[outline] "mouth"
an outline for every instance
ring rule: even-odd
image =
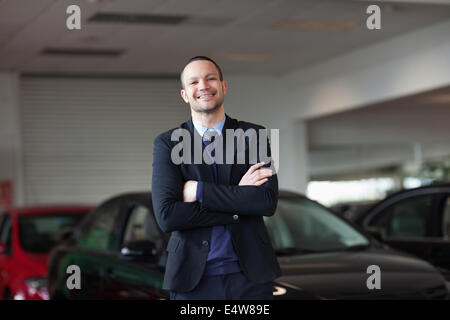
[[[198,96],[197,95],[197,99],[205,101],[207,101],[211,99],[215,96],[215,93],[206,93],[202,94]]]

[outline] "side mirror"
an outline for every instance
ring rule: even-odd
[[[58,243],[61,243],[66,242],[74,238],[74,232],[73,228],[67,227],[64,228],[62,228],[62,229],[58,234],[57,238]]]
[[[373,227],[365,227],[364,229],[373,237],[377,240],[381,242],[383,241],[383,237],[380,231],[377,229]]]
[[[122,246],[121,251],[121,256],[125,258],[129,258],[135,260],[141,260],[151,262],[156,262],[158,257],[158,251],[154,242],[147,240],[141,240],[137,241],[132,241],[127,243]]]

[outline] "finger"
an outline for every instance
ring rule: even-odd
[[[262,162],[259,162],[261,163],[257,163],[249,168],[248,173],[252,174],[254,171],[261,167],[266,163]]]
[[[271,169],[260,169],[256,172],[259,172],[260,175],[271,176],[273,173]]]
[[[255,186],[259,186],[268,181],[268,179],[266,178],[261,180],[260,180],[254,183]]]
[[[261,177],[257,178],[253,177],[250,182],[253,186],[254,185],[258,182],[264,180],[268,181],[268,177]]]
[[[250,177],[255,180],[260,180],[260,179],[272,176],[272,174],[271,170],[265,171],[267,170],[261,171],[263,170],[259,170],[255,172]]]

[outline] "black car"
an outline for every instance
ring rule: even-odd
[[[342,203],[331,206],[330,209],[337,214],[342,217],[352,221],[356,221],[361,214],[362,214],[376,202],[374,201],[363,201],[365,202],[349,203]]]
[[[301,195],[281,191],[276,214],[265,221],[284,275],[273,282],[275,299],[448,299],[448,291],[445,280],[437,270],[425,261],[387,248],[355,225],[339,217],[323,206]],[[49,290],[51,299],[168,299],[168,292],[161,289],[166,258],[166,247],[169,237],[158,228],[152,211],[151,196],[148,192],[121,195],[108,200],[87,217],[75,232],[74,237],[54,250],[49,263]],[[69,289],[67,283],[71,274],[67,272],[69,265],[79,266],[81,271],[81,289]],[[378,277],[378,289],[373,287],[373,275]]]
[[[411,253],[428,261],[439,268],[450,270],[450,183],[444,183],[400,191],[375,204],[356,219],[357,223],[381,238],[383,242],[394,248]]]

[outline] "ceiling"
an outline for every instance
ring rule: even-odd
[[[225,72],[236,74],[259,74],[280,75],[391,37],[450,19],[450,1],[383,1],[306,0],[101,0],[0,0],[0,70],[11,70],[29,73],[97,73],[132,74],[177,74],[189,56],[208,55],[218,60]],[[126,14],[177,17],[184,17],[178,24],[140,23],[139,16],[129,17],[128,23],[99,21],[90,21],[97,14]],[[382,30],[371,31],[366,28],[366,9],[369,4],[378,4],[381,8]],[[68,30],[66,26],[67,15],[66,10],[70,4],[77,4],[81,9],[81,30]],[[289,22],[291,27],[281,27]]]
[[[419,159],[430,160],[444,158],[448,158],[450,154],[450,86],[370,105],[313,119],[307,121],[307,131],[310,161],[310,173],[314,179],[341,179],[347,174],[365,175],[375,169],[399,165]]]
[[[311,150],[320,150],[330,148],[341,148],[351,146],[362,146],[371,147],[379,145],[395,145],[417,143],[426,144],[441,142],[448,142],[450,138],[450,86],[441,88],[377,103],[350,110],[308,120],[308,141]]]

